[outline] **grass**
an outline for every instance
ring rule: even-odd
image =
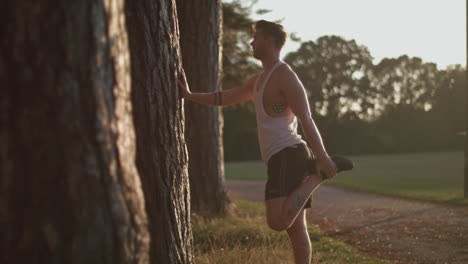
[[[266,165],[263,161],[249,161],[245,162],[225,162],[225,177],[228,179],[234,179],[255,180],[266,180],[267,176]]]
[[[457,205],[468,205],[468,199],[463,199],[463,167],[464,161],[463,152],[442,152],[436,153],[397,154],[385,155],[349,156],[355,163],[354,171],[344,172],[328,183],[363,191],[414,199],[437,202],[442,202]],[[264,162],[253,162],[226,163],[226,178],[231,179],[266,179],[266,170]]]
[[[225,218],[208,220],[192,215],[192,222],[194,241],[194,250],[196,263],[209,264],[253,263],[260,264],[280,264],[293,263],[293,255],[286,232],[276,232],[269,229],[266,224],[264,214],[265,214],[263,205],[242,200],[235,200],[237,214]],[[355,263],[370,264],[390,263],[389,261],[370,257],[363,255],[355,249],[343,243],[325,236],[315,227],[310,226],[308,230],[311,238],[313,251],[313,263],[332,264],[351,264]]]

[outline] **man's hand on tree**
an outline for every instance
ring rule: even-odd
[[[184,98],[191,94],[188,83],[186,78],[185,71],[182,69],[178,79],[177,84],[181,98]]]

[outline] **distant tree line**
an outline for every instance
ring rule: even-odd
[[[389,153],[462,150],[464,138],[456,133],[465,130],[465,68],[459,65],[450,66],[442,70],[437,68],[437,64],[425,62],[421,58],[404,55],[397,58],[384,58],[377,64],[373,64],[373,59],[367,47],[338,36],[323,36],[315,41],[302,42],[298,50],[291,52],[283,58],[292,67],[303,83],[308,93],[313,117],[322,133],[328,150],[333,153],[354,154]],[[225,90],[240,84],[249,76],[258,72],[258,65],[253,62],[249,46],[251,20],[249,16],[252,7],[245,7],[239,1],[224,4],[224,35],[223,46],[224,79],[223,83]],[[240,106],[225,108],[224,144],[226,160],[246,160],[259,158],[258,146],[255,122],[255,115],[249,102]]]

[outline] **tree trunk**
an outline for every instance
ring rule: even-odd
[[[139,1],[127,0],[126,5],[126,13],[131,55],[132,83],[133,90],[132,97],[134,108],[134,120],[137,138],[137,167],[141,177],[145,198],[151,236],[151,263],[192,263],[192,238],[190,220],[190,200],[189,183],[187,169],[187,156],[184,139],[184,119],[182,105],[182,100],[178,99],[178,91],[176,82],[180,67],[179,40],[175,2],[170,0],[143,0]]]
[[[187,101],[185,105],[186,109],[186,134],[189,157],[189,174],[191,190],[191,204],[194,211],[200,214],[209,216],[218,215],[224,215],[229,207],[230,201],[224,187],[224,164],[222,134],[222,128],[223,118],[221,109],[217,107],[210,107]],[[221,49],[222,31],[221,24],[222,16],[221,1],[205,0],[195,1],[177,0],[181,38],[181,48],[184,68],[186,72],[189,84],[193,92],[212,92],[221,87]]]
[[[466,88],[466,111],[465,132],[465,139],[464,158],[464,198],[468,199],[468,85]],[[465,71],[467,83],[468,81],[468,35],[467,33],[466,40],[467,40],[466,45],[466,49],[467,53]],[[466,4],[466,18],[465,22],[468,29],[468,4]]]
[[[0,79],[2,85],[1,94],[0,159],[1,173],[0,222],[3,228],[0,237],[0,263],[147,263],[149,256],[149,237],[143,197],[139,178],[134,162],[135,154],[134,131],[130,98],[129,60],[123,8],[123,2],[119,0],[45,2],[31,1],[8,1],[4,3],[0,12],[3,22],[0,27],[1,38]]]

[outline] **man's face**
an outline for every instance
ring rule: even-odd
[[[271,39],[266,37],[263,33],[261,29],[257,29],[254,33],[254,37],[251,43],[250,44],[253,50],[253,56],[257,59],[262,59],[267,54],[269,47],[272,44],[267,40]]]

